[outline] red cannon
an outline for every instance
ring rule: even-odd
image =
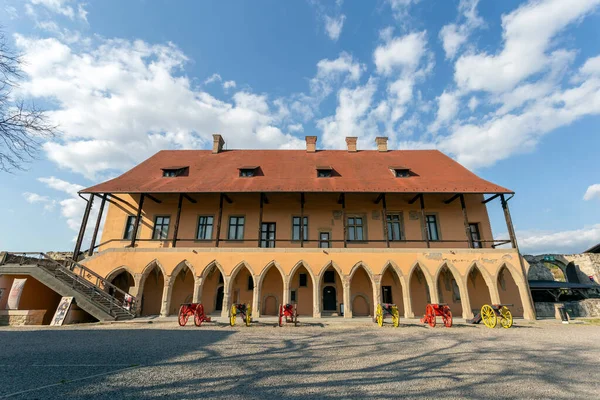
[[[428,323],[432,327],[436,327],[436,317],[441,315],[444,325],[448,328],[452,326],[452,314],[450,308],[447,304],[428,304],[426,307],[426,313],[420,321],[423,323]]]
[[[203,305],[200,303],[185,303],[180,306],[178,317],[178,321],[180,326],[184,326],[187,324],[189,317],[193,315],[194,319],[194,324],[199,327],[204,322],[211,322],[211,318],[206,315],[204,309]]]
[[[297,326],[298,321],[297,316],[297,304],[286,304],[279,306],[279,319],[278,324],[280,327],[283,326],[284,319],[286,323],[294,323],[294,326]]]

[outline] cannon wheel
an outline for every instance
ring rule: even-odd
[[[507,329],[513,326],[513,318],[511,313],[509,309],[505,306],[503,306],[500,311],[500,322],[502,327]]]
[[[497,324],[497,318],[495,310],[489,305],[486,304],[482,306],[481,311],[481,317],[485,325],[489,328],[495,328]]]
[[[231,326],[235,326],[237,309],[235,304],[233,304],[231,308],[230,315],[230,324]]]
[[[246,326],[250,326],[251,322],[251,317],[252,309],[250,305],[248,304],[246,308],[246,312],[245,319]]]
[[[428,304],[426,308],[426,320],[432,328],[435,328],[436,324],[436,314],[434,309],[432,305]]]
[[[443,321],[444,325],[448,328],[452,327],[453,322],[452,315],[452,314],[449,308],[447,307],[446,307],[442,316]]]
[[[377,324],[381,327],[383,326],[383,318],[384,320],[383,314],[383,310],[381,304],[379,304],[377,305],[376,314],[376,320]]]
[[[278,326],[281,327],[283,326],[283,320],[282,322],[284,311],[282,303],[281,305],[280,303],[279,310]]]
[[[198,304],[194,313],[194,324],[198,327],[200,327],[204,319],[204,311],[203,306],[202,304]]]
[[[399,325],[399,313],[397,307],[398,306],[393,306],[392,309],[392,322],[394,327],[398,327]]]
[[[180,326],[185,326],[187,323],[189,317],[187,313],[187,309],[186,305],[181,305],[179,311],[178,318],[178,322]]]

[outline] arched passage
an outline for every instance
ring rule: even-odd
[[[489,288],[482,274],[477,266],[474,264],[467,276],[467,289],[471,307],[474,314],[479,313],[481,308],[484,304],[492,304]]]
[[[204,307],[205,313],[210,314],[214,312],[221,312],[223,307],[224,287],[224,275],[217,265],[213,263],[213,264],[209,266],[203,275],[202,291],[200,300]]]
[[[354,271],[351,275],[350,282],[350,293],[352,316],[371,316],[373,313],[373,290],[372,281],[364,266],[360,265]]]
[[[186,303],[191,303],[193,298],[194,285],[195,279],[193,271],[185,264],[180,268],[175,270],[176,275],[172,277],[173,281],[171,291],[171,297],[169,313],[171,315],[177,314],[181,304]]]
[[[260,311],[261,315],[278,315],[278,305],[283,303],[283,297],[284,287],[282,274],[276,266],[272,262],[263,273],[261,276],[260,289]]]
[[[313,316],[313,291],[314,285],[313,278],[306,267],[302,264],[298,264],[300,265],[292,272],[290,282],[290,302],[297,305],[298,315]]]
[[[447,303],[453,315],[458,316],[463,313],[459,288],[453,273],[445,264],[439,272],[437,282],[438,294],[440,303]]]
[[[121,290],[130,294],[131,288],[135,286],[135,281],[133,275],[127,270],[123,268],[112,273],[107,277],[107,280]]]
[[[339,315],[339,305],[343,303],[343,285],[341,277],[338,271],[331,264],[321,273],[320,280],[319,291],[321,298],[321,310],[323,315]]]
[[[242,303],[253,305],[253,297],[255,284],[254,279],[250,270],[246,264],[240,264],[234,271],[231,277],[230,290],[229,294],[231,300],[229,304],[237,304]]]
[[[412,310],[415,316],[424,315],[427,304],[431,302],[428,282],[421,268],[417,265],[414,269],[411,275],[409,287],[410,287],[409,291],[411,300]]]
[[[148,273],[144,273],[145,279],[143,279],[143,287],[141,303],[141,316],[155,315],[159,315],[161,311],[162,300],[165,280],[164,275],[160,267],[156,264],[147,268],[151,268]]]
[[[499,272],[497,284],[501,304],[512,304],[514,305],[509,307],[513,316],[520,317],[524,316],[524,310],[519,290],[509,269],[504,265]]]
[[[390,265],[388,265],[383,273],[381,281],[381,298],[383,303],[392,303],[397,305],[400,316],[404,316],[404,302],[402,286],[400,280],[400,278],[395,269]]]

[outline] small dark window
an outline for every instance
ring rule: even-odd
[[[250,291],[254,289],[254,284],[253,279],[251,275],[249,275],[248,278],[247,290]]]
[[[243,240],[244,234],[244,227],[245,217],[236,217],[232,216],[229,220],[229,225],[228,240]]]
[[[439,240],[438,224],[436,215],[431,214],[426,216],[426,221],[428,229],[428,237],[430,241],[435,241]]]
[[[292,217],[292,240],[297,241],[301,240],[300,239],[300,232],[301,228],[300,221],[301,217]],[[308,240],[308,217],[304,215],[303,220],[303,240]]]
[[[329,166],[318,166],[316,167],[317,171],[317,177],[321,178],[326,177],[331,177],[332,175],[333,168]]]
[[[123,239],[131,240],[132,238],[136,216],[131,215],[127,217],[125,230]],[[138,223],[138,230],[137,235],[139,238],[140,231],[139,227],[142,224]]]
[[[388,240],[391,241],[398,241],[402,240],[403,235],[402,228],[401,214],[389,213],[391,214],[387,214],[387,218]]]
[[[300,273],[299,276],[299,287],[307,287],[307,274],[303,273]]]
[[[348,217],[347,222],[348,236],[347,240],[352,241],[364,241],[364,228],[363,221],[364,221],[362,217]]]
[[[239,176],[242,177],[253,177],[255,174],[255,170],[253,169],[240,169],[240,173]]]
[[[199,216],[197,234],[197,240],[208,240],[212,239],[213,221],[213,216]]]
[[[395,176],[399,178],[405,178],[410,176],[410,174],[409,170],[401,169],[396,169],[395,172]]]
[[[175,177],[187,175],[189,171],[189,167],[175,167],[171,168],[164,168],[163,171],[163,177]]]
[[[290,299],[291,302],[294,303],[297,301],[296,291],[294,290],[292,290],[290,294],[291,294]]]
[[[329,270],[330,271],[325,271],[323,279],[324,279],[324,283],[335,283],[335,271]]]
[[[167,239],[168,235],[170,221],[170,217],[166,216],[156,216],[155,221],[153,235],[153,239],[160,240]]]

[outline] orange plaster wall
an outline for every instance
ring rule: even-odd
[[[402,287],[400,283],[399,279],[397,275],[392,268],[388,268],[383,275],[381,282],[381,286],[391,286],[392,294],[392,299],[393,303],[397,306],[400,316],[404,316],[404,304]]]
[[[462,305],[461,301],[455,301],[454,298],[453,286],[452,282],[455,280],[454,277],[449,269],[445,269],[439,275],[437,284],[439,295],[439,299],[440,303],[445,303],[449,306],[453,316],[457,316],[457,317],[462,315]]]
[[[514,317],[522,317],[524,313],[524,309],[521,300],[518,288],[509,270],[505,268],[499,274],[497,285],[501,303],[506,304],[513,304],[513,306],[508,306],[511,312]],[[503,280],[504,285],[501,284]]]
[[[46,310],[43,321],[44,326],[49,324],[62,297],[58,294],[30,276],[24,275],[2,275],[0,278],[0,287],[5,289],[2,299],[0,299],[0,309],[5,309],[7,302],[9,293],[14,279],[27,279],[20,300],[18,310]]]
[[[262,283],[261,292],[261,308],[260,313],[264,315],[277,315],[279,305],[283,303],[283,279],[279,271],[276,267],[272,266],[265,275]]]
[[[176,278],[172,290],[172,298],[170,306],[169,315],[177,315],[181,304],[186,303],[191,303],[193,298],[194,282],[194,277],[192,272],[189,268],[185,268]]]
[[[425,310],[427,305],[430,301],[428,294],[429,294],[429,287],[425,277],[421,274],[420,283],[417,274],[417,270],[415,270],[410,280],[410,286],[411,298],[412,306],[415,317],[420,316],[425,314]]]
[[[159,272],[157,277],[154,272],[151,272],[144,284],[142,299],[142,304],[141,315],[145,316],[150,315],[159,315],[161,310],[162,301],[164,285],[164,276]]]
[[[370,278],[364,268],[358,268],[356,271],[351,280],[350,287],[350,293],[352,304],[352,310],[353,316],[369,316],[373,314],[372,310],[373,300],[373,291]]]
[[[340,312],[340,306],[343,302],[343,285],[341,279],[338,272],[333,268],[331,267],[326,270],[332,270],[335,272],[334,277],[335,283],[325,283],[323,278],[322,280],[320,288],[318,295],[320,296],[321,302],[321,306],[323,309],[323,289],[327,286],[331,286],[335,288],[336,292],[336,312]]]
[[[474,271],[476,271],[475,278],[474,280],[471,275],[468,276],[467,281],[467,288],[468,290],[471,308],[476,315],[484,304],[491,304],[491,299],[489,289],[481,273],[478,269],[475,268]]]
[[[252,305],[253,299],[253,290],[248,290],[248,277],[251,276],[247,268],[242,268],[238,273],[233,279],[232,290],[230,294],[231,298],[231,304],[238,304],[243,303]],[[258,284],[254,281],[254,285]]]
[[[295,273],[291,280],[290,286],[290,290],[296,290],[297,306],[297,311],[299,315],[313,316],[313,287],[314,287],[312,279],[306,268],[302,266]],[[299,287],[299,277],[301,273],[307,274],[307,287]]]
[[[215,311],[217,290],[218,288],[223,286],[225,283],[219,283],[219,277],[221,276],[221,272],[218,268],[214,267],[204,280],[203,285],[201,300],[205,310],[205,313],[210,314]]]

